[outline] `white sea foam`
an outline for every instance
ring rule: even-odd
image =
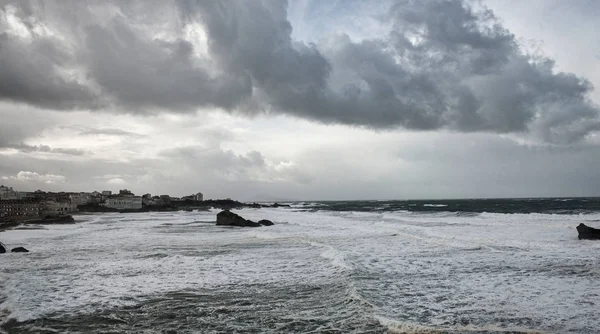
[[[425,326],[410,322],[403,322],[379,316],[375,317],[384,325],[388,328],[388,334],[427,334],[472,333],[507,333],[540,334],[545,333],[540,331],[523,328],[504,328],[491,325],[480,327],[472,326],[468,325],[464,326],[456,326],[455,328],[443,329],[427,326]]]
[[[475,331],[483,329],[557,332],[572,331],[579,332],[600,327],[595,311],[600,302],[600,294],[594,292],[600,284],[600,242],[578,240],[574,227],[581,222],[594,226],[600,215],[495,214],[490,213],[468,216],[444,213],[374,212],[300,212],[284,208],[240,209],[239,214],[253,220],[265,218],[275,221],[275,226],[251,229],[218,227],[213,224],[216,211],[195,212],[91,215],[79,217],[86,222],[73,225],[46,226],[39,230],[13,230],[0,233],[0,239],[10,247],[25,246],[31,253],[3,254],[0,275],[1,312],[21,320],[32,319],[55,312],[93,312],[97,307],[133,304],[148,296],[174,291],[208,288],[217,290],[254,282],[274,285],[311,283],[318,284],[344,280],[349,288],[349,296],[371,306],[373,314],[385,325],[400,331],[420,333]]]

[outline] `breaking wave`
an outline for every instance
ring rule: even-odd
[[[275,226],[251,229],[215,227],[214,218],[217,211],[86,215],[75,225],[46,226],[42,229],[4,231],[0,236],[5,245],[25,245],[31,253],[2,254],[3,265],[0,269],[0,317],[5,331],[12,333],[81,331],[98,333],[134,331],[211,332],[466,333],[533,333],[594,332],[600,325],[596,310],[600,297],[591,287],[600,285],[597,254],[600,250],[600,243],[577,240],[575,228],[581,221],[593,226],[600,218],[598,211],[582,214],[514,213],[452,211],[445,207],[429,207],[428,211],[364,209],[383,206],[381,200],[375,204],[359,204],[357,210],[324,210],[313,210],[314,202],[286,208],[243,209],[237,212],[250,220],[265,218],[275,221]],[[336,203],[338,209],[352,204]]]

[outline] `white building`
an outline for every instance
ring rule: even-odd
[[[8,187],[3,185],[0,185],[0,200],[18,200],[26,198],[28,193],[24,192],[14,191],[12,187]]]
[[[131,197],[115,197],[106,199],[103,205],[106,207],[115,209],[120,210],[137,210],[142,208],[142,198],[138,196],[133,196]]]
[[[198,201],[203,201],[203,194],[199,192],[199,194],[198,192],[195,196],[195,200]]]
[[[12,187],[8,187],[3,185],[0,185],[0,196],[2,196],[7,193],[12,192],[13,192],[13,188]]]

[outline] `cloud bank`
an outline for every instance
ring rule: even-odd
[[[31,181],[39,183],[49,184],[62,183],[67,183],[67,178],[61,175],[49,174],[40,174],[36,172],[26,171],[21,171],[15,176],[3,176],[2,179],[5,180],[15,180],[25,182]]]
[[[380,19],[391,27],[388,34],[356,41],[341,32],[313,44],[292,39],[293,27],[288,19],[287,3],[283,1],[181,1],[69,1],[43,2],[33,1],[3,2],[0,9],[0,99],[55,110],[92,110],[152,114],[162,111],[188,113],[208,108],[217,108],[236,113],[253,114],[262,113],[287,114],[324,123],[342,124],[380,129],[448,130],[465,132],[513,133],[555,143],[570,143],[582,140],[600,129],[599,108],[588,97],[593,88],[588,81],[573,74],[558,72],[552,59],[527,53],[511,32],[504,28],[492,12],[480,4],[459,0],[395,0]]]

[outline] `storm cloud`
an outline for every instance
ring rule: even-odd
[[[492,12],[481,4],[458,0],[420,1],[403,0],[391,1],[388,9],[378,19],[390,26],[389,33],[359,41],[339,31],[311,44],[292,39],[293,25],[289,22],[286,1],[201,1],[183,0],[169,2],[73,1],[50,2],[24,1],[3,3],[0,9],[0,99],[58,110],[95,110],[147,114],[162,112],[188,113],[207,108],[217,108],[236,113],[252,114],[263,113],[286,114],[321,122],[384,129],[404,128],[418,130],[446,129],[463,132],[513,133],[555,143],[570,143],[579,141],[600,128],[599,109],[588,97],[593,85],[574,74],[558,72],[552,59],[527,53],[511,32],[504,28]]]

